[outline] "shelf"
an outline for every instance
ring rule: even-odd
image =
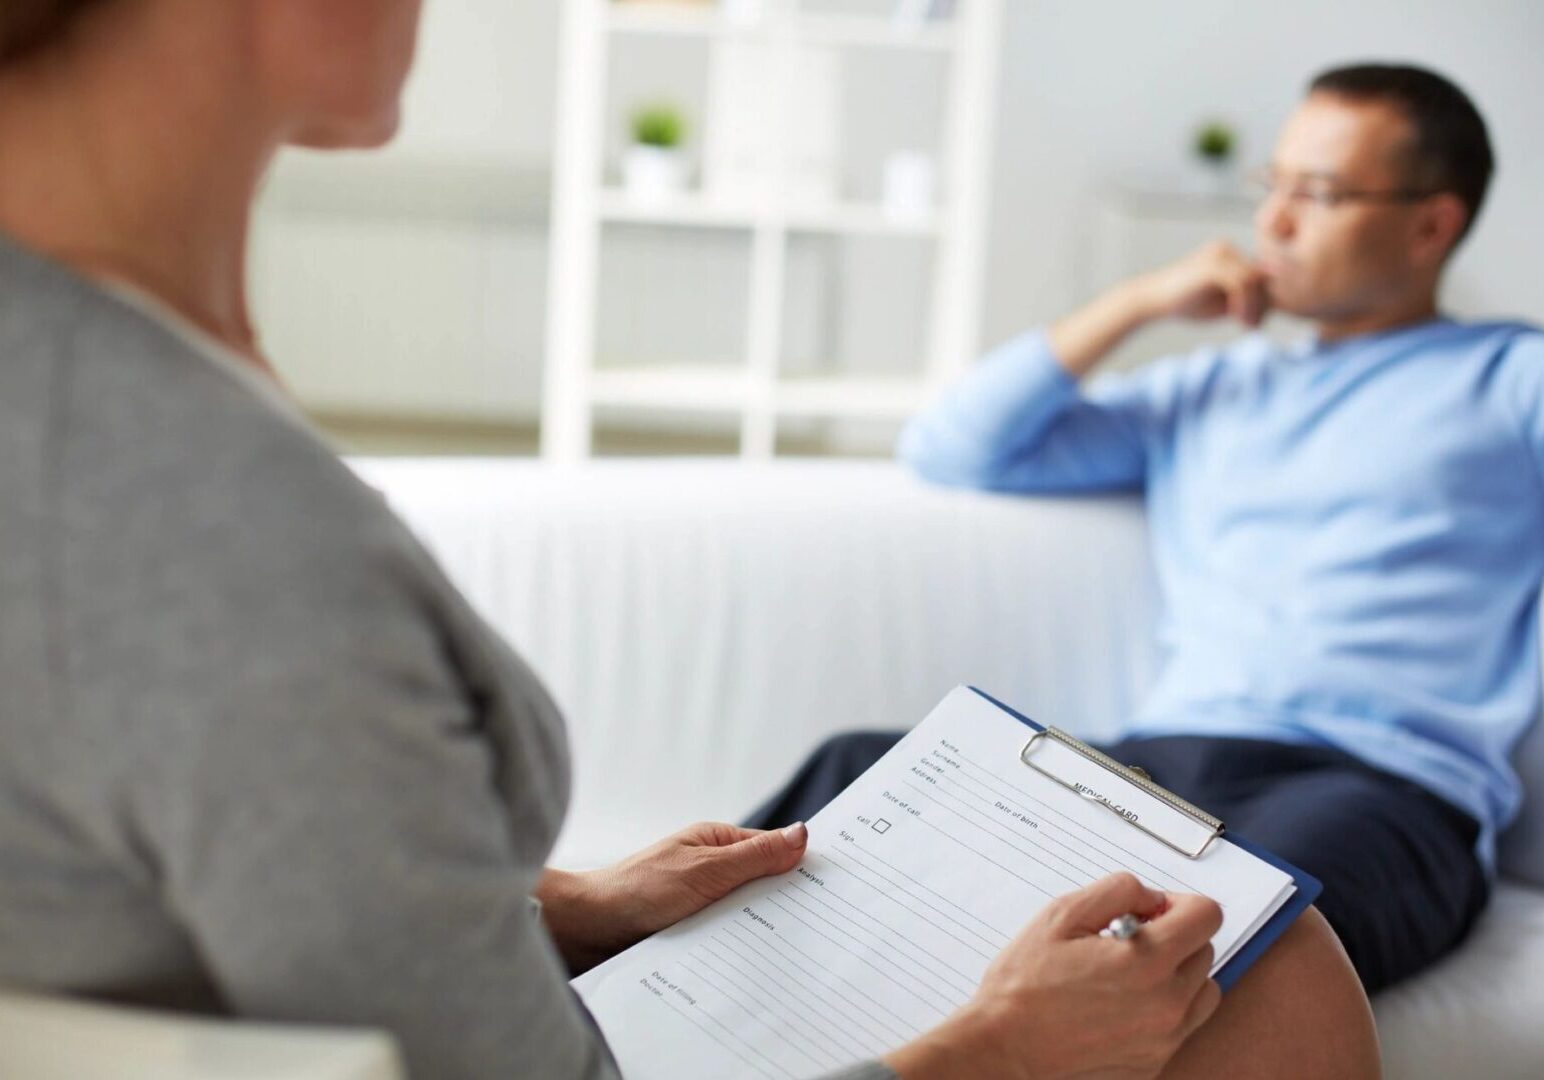
[[[787,227],[796,231],[899,236],[935,236],[939,229],[939,218],[936,210],[919,214],[893,215],[877,204],[841,203],[826,207],[794,208],[787,213]]]
[[[706,38],[765,37],[786,28],[793,41],[816,45],[936,52],[950,52],[956,45],[955,27],[947,21],[920,25],[892,22],[880,16],[844,15],[769,15],[753,21],[730,18],[703,5],[665,4],[612,4],[608,10],[607,28],[615,35],[646,36],[681,36]]]
[[[719,228],[753,228],[760,224],[763,216],[750,206],[713,200],[695,192],[685,192],[678,196],[647,201],[634,200],[619,188],[604,188],[600,194],[598,208],[600,218],[604,221],[640,224]]]
[[[668,409],[731,411],[743,409],[755,399],[767,400],[744,368],[726,364],[721,367],[698,364],[637,365],[596,369],[591,378],[591,394],[595,405]],[[773,384],[769,403],[776,414],[790,416],[835,416],[890,419],[904,419],[914,414],[928,401],[931,385],[920,377],[819,375],[786,377]]]
[[[919,377],[891,376],[812,376],[800,378],[789,377],[779,381],[774,392],[774,410],[782,415],[835,416],[856,418],[906,419],[918,412],[930,396],[931,384]]]
[[[603,220],[624,223],[719,228],[782,227],[793,231],[896,236],[934,236],[940,230],[937,212],[895,217],[876,204],[846,203],[763,209],[744,204],[720,202],[691,191],[671,200],[644,203],[633,200],[617,187],[602,190],[599,212]]]
[[[719,12],[702,4],[636,4],[612,3],[607,10],[607,27],[613,34],[715,37],[758,33],[761,29],[761,23],[747,23],[726,18]]]
[[[394,154],[372,155],[324,155],[290,150],[280,157],[262,197],[264,207],[293,215],[323,215],[334,218],[409,220],[438,220],[540,227],[547,223],[550,200],[550,167],[534,163],[446,157],[429,160]]]
[[[591,397],[595,405],[717,410],[738,410],[746,405],[750,397],[750,380],[743,367],[725,364],[720,367],[697,364],[663,364],[626,367],[597,367],[591,375]]]
[[[1252,222],[1260,201],[1243,191],[1230,189],[1214,191],[1168,187],[1119,185],[1103,187],[1098,194],[1105,206],[1137,217],[1183,221],[1227,221]]]
[[[809,43],[870,48],[938,52],[950,52],[955,46],[957,39],[953,25],[947,22],[917,25],[890,22],[877,17],[830,15],[825,16],[807,15],[795,21],[795,37]]]
[[[877,2],[867,11],[810,11],[802,0],[766,0],[765,4],[607,0],[564,0],[555,145],[555,198],[548,279],[547,394],[542,419],[542,453],[555,460],[580,460],[593,451],[596,416],[672,424],[675,413],[723,420],[738,427],[740,454],[750,460],[771,458],[809,429],[858,420],[864,429],[895,426],[921,409],[934,389],[978,354],[980,296],[1004,0],[967,0],[949,19],[897,21]],[[739,88],[709,75],[706,113],[719,123],[762,124],[764,104],[799,87],[801,56],[816,53],[822,66],[892,57],[943,82],[941,133],[933,149],[944,189],[922,213],[892,214],[873,192],[793,182],[806,155],[789,140],[774,140],[755,179],[731,188],[708,169],[709,184],[666,199],[637,200],[608,174],[610,92],[605,77],[619,51],[636,52],[640,64],[650,59],[650,45],[674,47],[652,57],[656,64],[680,64],[680,48],[712,64],[742,62],[754,84]],[[663,247],[679,238],[672,230],[698,230],[698,239],[721,241],[748,254],[744,307],[705,313],[741,325],[734,337],[714,331],[718,351],[688,363],[671,363],[667,318],[597,356],[602,300],[601,257],[620,234]],[[909,368],[803,364],[807,353],[833,359],[843,351],[893,350],[888,334],[869,342],[867,320],[850,336],[843,320],[867,314],[896,284],[869,269],[872,259],[903,255],[908,282],[926,267],[927,294],[906,304],[906,314],[921,316],[916,340],[928,363]],[[884,238],[864,246],[894,250],[837,252],[829,238]],[[894,108],[893,96],[852,95],[865,111]]]

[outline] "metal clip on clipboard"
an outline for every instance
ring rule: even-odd
[[[1155,783],[1141,770],[1126,766],[1069,734],[1053,726],[1034,732],[1020,752],[1021,762],[1074,793],[1105,808],[1125,822],[1187,858],[1198,859],[1224,830],[1223,822]],[[1209,831],[1207,837],[1195,851],[1188,850],[1118,809],[1109,799],[1059,776],[1031,760],[1032,751],[1042,739],[1052,740],[1122,779]]]

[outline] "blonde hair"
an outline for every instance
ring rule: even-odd
[[[63,34],[74,19],[87,8],[97,5],[101,0],[0,0],[0,64],[6,63],[46,45]]]

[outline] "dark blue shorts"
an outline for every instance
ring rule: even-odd
[[[1371,767],[1336,749],[1248,739],[1177,736],[1129,739],[1100,747],[1120,762],[1144,768],[1156,782],[1224,820],[1227,829],[1265,847],[1320,879],[1325,888],[1316,905],[1337,933],[1370,994],[1429,966],[1461,942],[1488,901],[1489,883],[1473,851],[1479,825],[1465,813],[1416,784]],[[767,828],[809,818],[891,747],[904,732],[860,732],[828,739],[801,767],[789,783],[747,821],[751,827]]]

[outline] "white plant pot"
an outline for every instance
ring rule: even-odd
[[[1241,193],[1242,185],[1234,163],[1230,158],[1220,161],[1208,159],[1198,159],[1199,169],[1199,184],[1201,193],[1216,198],[1234,197]]]
[[[683,154],[677,150],[638,144],[629,147],[623,156],[622,167],[624,189],[630,199],[640,202],[656,202],[669,200],[682,194],[687,186],[687,163]]]

